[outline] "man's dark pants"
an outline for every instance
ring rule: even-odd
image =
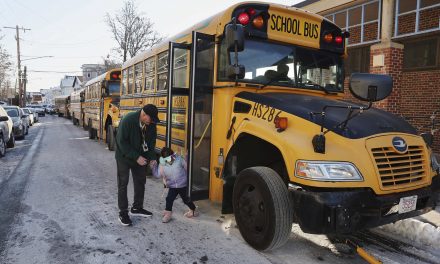
[[[133,208],[143,208],[144,194],[145,190],[146,176],[146,166],[134,165],[130,165],[122,161],[116,160],[117,166],[118,197],[118,206],[120,211],[127,211],[128,209],[127,186],[129,182],[129,175],[130,169],[132,176],[133,180],[134,192],[134,197]]]

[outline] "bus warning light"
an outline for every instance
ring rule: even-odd
[[[249,8],[247,11],[247,12],[250,16],[254,16],[256,14],[256,10],[253,8]]]
[[[258,16],[254,18],[253,21],[253,26],[256,28],[260,29],[262,28],[264,24],[264,20],[262,16]]]
[[[330,33],[324,35],[324,40],[328,43],[332,42],[333,39],[333,35]]]
[[[342,40],[342,36],[336,36],[335,39],[335,43],[338,44],[342,44],[343,38]]]
[[[247,25],[248,24],[250,19],[249,15],[245,12],[241,13],[238,17],[238,20],[240,24],[245,25]]]

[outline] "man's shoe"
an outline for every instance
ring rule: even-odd
[[[149,211],[146,210],[142,208],[131,208],[130,212],[132,215],[146,217],[151,217],[153,214]]]
[[[118,218],[120,223],[124,226],[131,226],[132,224],[132,222],[129,216],[127,211],[123,211],[125,212],[120,212],[119,214],[119,218]]]

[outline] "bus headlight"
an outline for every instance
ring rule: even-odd
[[[323,181],[363,181],[363,177],[356,167],[352,163],[346,162],[335,162],[319,161],[315,161],[297,160],[295,168],[295,176],[300,178],[312,180]]]
[[[440,167],[440,165],[436,156],[436,155],[433,154],[435,153],[431,153],[431,164],[432,170],[438,172],[438,171]]]

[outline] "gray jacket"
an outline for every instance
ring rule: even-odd
[[[182,188],[187,186],[187,164],[184,158],[178,155],[175,155],[175,161],[171,164],[159,164],[158,172],[158,176],[164,178],[164,182],[168,188]]]

